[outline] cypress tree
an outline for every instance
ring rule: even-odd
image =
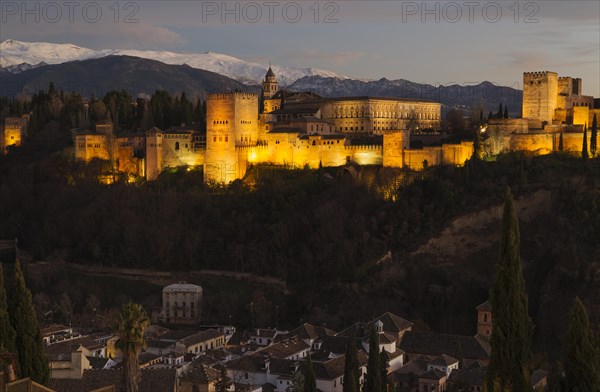
[[[386,350],[382,348],[380,355],[380,367],[381,387],[381,391],[387,391],[388,387],[387,376],[388,363],[387,359]]]
[[[544,391],[547,392],[564,392],[565,390],[563,369],[561,363],[558,361],[553,364],[547,377],[547,385]]]
[[[316,379],[310,353],[308,353],[304,374],[304,392],[317,392]]]
[[[374,325],[371,333],[369,345],[369,351],[366,377],[363,388],[363,392],[382,392],[381,371],[379,345],[379,337]]]
[[[286,388],[286,392],[304,392],[304,376],[302,372],[303,371],[297,370],[299,371],[294,372],[292,376],[291,384]]]
[[[11,317],[11,322],[14,328],[17,333],[15,341],[15,345],[18,353],[20,373],[20,377],[29,377],[35,381],[42,384],[47,384],[49,377],[48,363],[43,348],[43,342],[34,307],[30,290],[27,288],[22,270],[19,261],[17,260],[14,267],[14,279],[13,283],[9,310]]]
[[[598,364],[597,348],[594,347],[594,337],[591,332],[586,308],[579,298],[576,298],[575,304],[572,309],[570,325],[567,331],[566,338],[565,379],[566,390],[570,392],[600,391],[600,364]]]
[[[501,102],[499,105],[498,113],[497,114],[497,118],[502,118],[503,116],[503,106]]]
[[[597,116],[598,115],[594,114],[591,131],[590,150],[592,158],[593,157],[595,157],[597,152]]]
[[[215,392],[227,392],[232,383],[230,378],[227,375],[227,373],[225,367],[221,367],[218,378],[215,381]]]
[[[483,125],[484,121],[484,117],[483,110],[480,110],[480,115],[479,124],[482,125]]]
[[[558,152],[559,151],[561,152],[564,151],[563,137],[563,133],[561,130],[559,140]]]
[[[488,115],[488,121],[493,118],[493,114],[491,110]]]
[[[507,119],[509,118],[509,115],[507,106],[505,106],[504,109],[504,118]]]
[[[488,368],[486,384],[489,391],[493,391],[496,383],[499,390],[525,391],[530,389],[529,382],[529,373],[530,351],[533,325],[528,313],[528,302],[520,257],[520,239],[518,218],[515,211],[514,202],[510,189],[506,190],[499,258],[496,268],[496,277],[490,293],[490,298],[494,319],[491,341],[492,352]]]
[[[360,392],[360,375],[355,338],[354,332],[353,331],[350,337],[349,337],[346,345],[345,360],[344,374],[343,383],[343,392]]]
[[[4,278],[2,264],[0,262],[0,353],[8,352],[16,355],[16,349],[15,345],[16,333],[11,324],[8,309],[7,300],[7,296],[4,283]]]
[[[473,143],[473,154],[472,158],[476,159],[477,160],[481,160],[483,157],[484,153],[483,142],[480,130],[476,130],[476,132]]]
[[[589,159],[588,147],[587,138],[587,124],[584,128],[583,138],[582,149],[582,159],[586,160]]]

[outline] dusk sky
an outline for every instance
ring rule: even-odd
[[[523,71],[553,70],[563,76],[582,77],[584,94],[600,96],[600,1],[595,1],[473,2],[344,1],[318,2],[319,14],[315,15],[315,1],[240,2],[158,1],[121,2],[117,24],[112,1],[99,1],[87,8],[88,20],[95,17],[95,5],[103,11],[96,23],[85,21],[82,10],[87,2],[81,1],[74,9],[72,23],[69,19],[68,9],[61,0],[62,16],[57,18],[53,9],[48,8],[38,23],[21,9],[17,15],[8,15],[7,2],[21,7],[22,2],[3,1],[1,39],[70,43],[91,48],[150,49],[183,52],[219,52],[251,61],[297,67],[311,67],[330,70],[349,77],[365,79],[405,79],[433,84],[470,84],[488,80],[494,83],[520,88]],[[134,23],[123,23],[123,19],[132,11]],[[44,7],[44,2],[27,2],[32,7]],[[225,7],[233,12],[225,14]]]

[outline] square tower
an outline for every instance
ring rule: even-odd
[[[255,145],[258,138],[258,95],[249,93],[234,92],[230,93],[209,94],[207,98],[207,130],[206,151],[204,167],[204,182],[229,183],[244,176],[246,169],[246,163],[239,160],[237,151],[238,147]]]
[[[492,316],[492,311],[491,302],[487,301],[482,304],[476,307],[477,313],[477,335],[483,337],[490,338],[492,334],[493,323]]]
[[[523,118],[534,119],[544,122],[552,123],[554,112],[557,107],[558,89],[558,74],[554,72],[542,71],[544,72],[526,72],[523,76]]]

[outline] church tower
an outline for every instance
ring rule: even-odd
[[[476,307],[478,313],[477,318],[477,335],[484,337],[489,339],[491,337],[493,325],[491,304],[488,300],[484,303]]]
[[[278,82],[273,71],[272,70],[271,66],[270,66],[263,82],[263,101],[271,98],[277,93],[278,89]]]

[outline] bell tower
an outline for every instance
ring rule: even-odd
[[[270,65],[267,73],[263,82],[263,101],[271,98],[277,93],[278,89],[278,82],[272,69]]]
[[[493,325],[492,315],[492,311],[491,302],[487,301],[477,307],[477,335],[484,337],[489,339],[491,337]]]

